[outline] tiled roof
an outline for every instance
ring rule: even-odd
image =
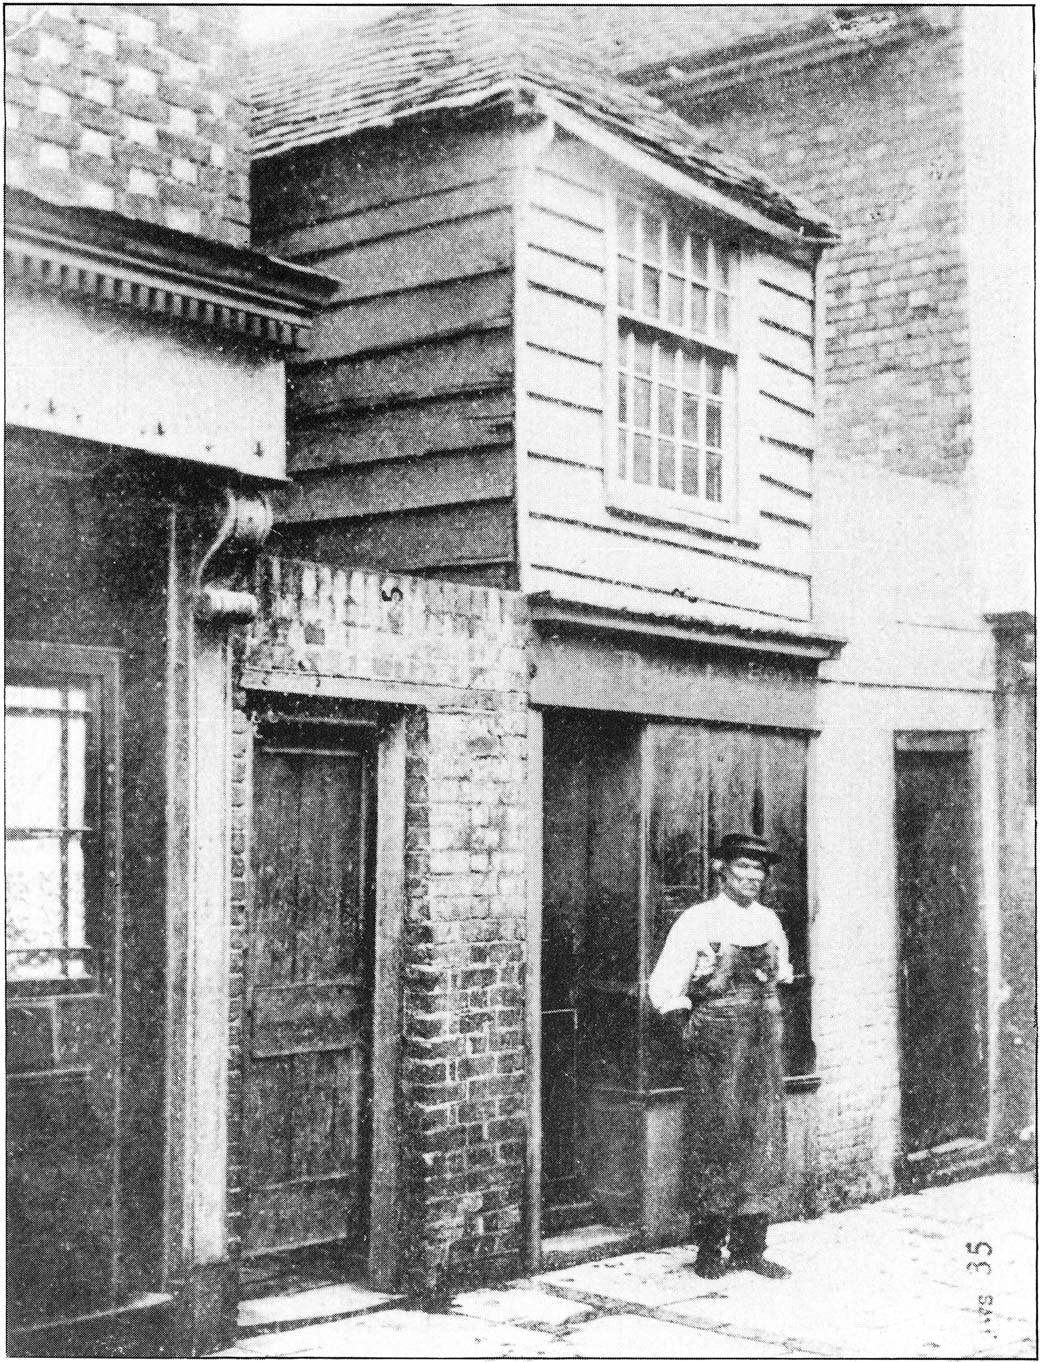
[[[584,55],[539,18],[492,6],[446,4],[407,8],[357,30],[334,24],[255,51],[252,65],[253,157],[265,157],[443,110],[480,108],[498,104],[523,108],[542,92],[659,160],[756,209],[775,221],[813,235],[832,236],[830,222],[809,204],[790,195],[758,171],[724,152],[656,99],[622,82]]]
[[[552,26],[563,39],[579,46],[591,59],[619,75],[652,64],[696,59],[745,41],[777,37],[786,29],[797,27],[831,11],[831,5],[734,4],[679,4],[650,5],[634,4],[586,4],[520,5],[514,10],[525,17]]]

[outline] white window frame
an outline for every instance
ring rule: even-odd
[[[100,729],[95,738],[98,772],[98,878],[92,898],[84,904],[87,938],[84,952],[91,965],[80,978],[57,966],[53,972],[21,977],[15,972],[8,980],[9,993],[21,995],[60,992],[82,992],[91,988],[112,986],[116,965],[114,945],[120,928],[121,800],[121,654],[112,648],[9,639],[5,649],[5,682],[17,684],[23,677],[28,685],[46,684],[50,677],[61,683],[71,677],[86,677],[99,683],[98,706],[93,712]],[[54,952],[59,957],[67,947],[58,943]]]
[[[754,337],[755,249],[745,233],[737,232],[737,226],[647,184],[619,183],[607,196],[605,255],[604,445],[606,505],[613,512],[697,530],[754,545],[759,542],[757,483],[757,438]],[[619,419],[620,330],[627,320],[664,341],[671,339],[688,352],[719,355],[726,361],[723,398],[724,421],[729,425],[723,476],[723,499],[710,504],[702,493],[696,499],[678,492],[635,483],[619,476]],[[687,223],[691,234],[702,234],[714,242],[724,238],[732,251],[729,282],[732,335],[722,344],[710,336],[701,337],[620,308],[618,300],[619,205],[622,200],[634,201],[643,209]],[[676,447],[676,483],[680,484],[680,452]]]

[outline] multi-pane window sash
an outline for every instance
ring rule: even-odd
[[[733,353],[733,255],[727,246],[705,235],[694,233],[673,219],[622,198],[618,204],[618,436],[616,476],[625,484],[659,490],[679,499],[719,508],[726,498],[726,463],[731,454]]]
[[[10,680],[5,687],[6,731],[5,792],[6,814],[6,950],[8,980],[86,977],[92,968],[87,923],[90,899],[96,895],[97,861],[100,840],[97,741],[99,701],[97,678],[86,677]]]

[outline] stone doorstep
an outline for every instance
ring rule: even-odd
[[[551,1272],[637,1251],[641,1246],[641,1232],[637,1229],[611,1227],[594,1224],[565,1231],[542,1239],[540,1273]]]
[[[392,1308],[400,1304],[403,1297],[373,1291],[350,1284],[335,1284],[289,1293],[242,1301],[238,1306],[237,1334],[239,1339],[305,1327],[373,1313]]]

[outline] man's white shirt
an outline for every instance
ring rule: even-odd
[[[778,954],[778,983],[790,983],[793,978],[786,936],[775,912],[759,902],[744,907],[722,892],[714,898],[689,908],[675,922],[648,982],[648,994],[653,1007],[661,1013],[690,1008],[692,1004],[686,993],[691,981],[710,973],[716,961],[712,943],[751,947],[773,942]]]

